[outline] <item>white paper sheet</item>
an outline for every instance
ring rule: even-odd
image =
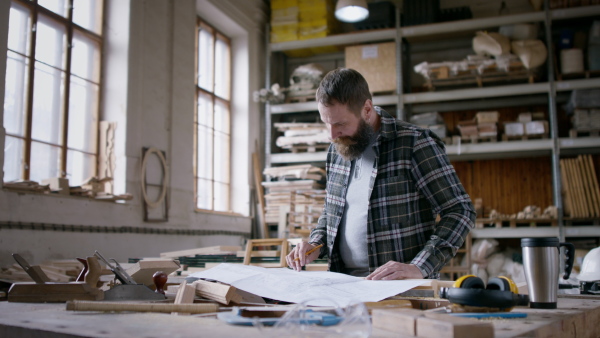
[[[266,268],[237,264],[224,263],[210,269],[189,275],[192,277],[215,280],[229,284],[240,289],[266,298],[295,303],[303,303],[314,306],[339,306],[344,307],[357,302],[375,302],[393,296],[429,282],[428,280],[421,280],[373,281],[338,273],[318,271],[303,271],[299,272],[286,268]]]

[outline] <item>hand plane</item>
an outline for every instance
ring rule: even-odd
[[[87,257],[87,263],[89,267],[89,271],[85,274],[84,282],[76,282],[66,283],[50,282],[50,280],[39,266],[30,266],[19,254],[13,254],[14,258],[33,279],[36,283],[14,283],[9,290],[8,295],[8,302],[65,302],[71,300],[89,300],[94,301],[103,299],[103,291],[96,287],[101,269],[95,256]]]
[[[150,288],[143,284],[138,284],[121,266],[116,260],[112,259],[114,266],[97,251],[95,251],[95,256],[105,263],[110,270],[115,274],[115,276],[121,283],[114,286],[109,290],[104,292],[104,300],[108,301],[113,300],[117,301],[132,300],[164,300],[165,296],[160,293],[152,291]],[[161,290],[167,279],[164,279],[163,285],[157,285],[157,290]]]

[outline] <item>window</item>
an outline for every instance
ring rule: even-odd
[[[40,182],[44,179],[54,177],[68,177],[71,185],[77,185],[96,173],[98,114],[99,109],[101,36],[103,0],[40,0],[34,1],[12,0],[10,11],[4,110],[4,126],[6,130],[4,172],[4,181],[11,181],[21,179]]]
[[[196,98],[197,102],[195,118],[195,171],[196,205],[197,209],[225,212],[230,212],[230,166],[231,140],[230,131],[231,51],[230,40],[206,23],[199,19],[197,29],[197,55]]]

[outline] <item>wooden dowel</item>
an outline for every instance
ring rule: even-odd
[[[116,311],[151,312],[171,313],[172,312],[189,313],[193,314],[217,312],[220,307],[216,304],[175,304],[153,303],[116,302],[104,302],[82,301],[70,301],[66,303],[66,311],[94,311],[109,312]]]

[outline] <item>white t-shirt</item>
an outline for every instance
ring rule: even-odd
[[[352,161],[352,166],[346,196],[346,202],[343,216],[338,230],[340,238],[340,253],[346,269],[345,273],[355,276],[362,277],[369,275],[369,269],[367,245],[367,219],[369,203],[369,184],[375,160],[375,153],[373,146],[377,137],[375,135],[370,144],[359,158]]]

